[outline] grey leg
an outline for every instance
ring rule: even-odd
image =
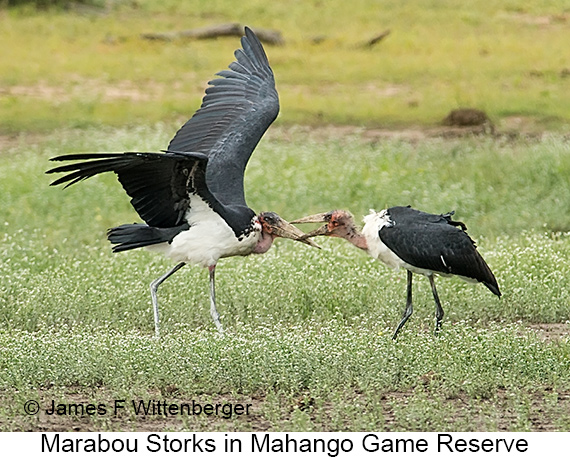
[[[413,312],[412,299],[412,277],[413,273],[408,270],[407,273],[407,298],[406,307],[404,311],[402,319],[399,324],[395,332],[394,331],[393,339],[395,340],[400,329],[402,328]]]
[[[437,292],[433,275],[429,275],[429,279],[432,291],[436,306],[436,321],[435,334],[437,334],[441,328],[443,316],[444,316],[444,312],[440,302],[440,300]]]
[[[210,285],[210,313],[213,320],[220,334],[224,333],[222,325],[219,318],[219,313],[217,312],[215,300],[215,265],[209,267]]]
[[[155,335],[158,339],[159,335],[159,314],[157,293],[158,287],[167,279],[186,264],[183,262],[177,264],[174,268],[159,278],[153,281],[150,285],[151,296],[153,307],[154,312],[155,328]]]

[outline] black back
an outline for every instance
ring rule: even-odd
[[[379,236],[383,243],[405,262],[415,267],[442,273],[458,275],[473,279],[483,283],[496,295],[501,296],[495,277],[486,263],[477,250],[475,243],[466,232],[466,226],[461,222],[451,220],[452,213],[439,215],[422,212],[409,207],[391,207],[387,211],[392,223],[380,229]]]

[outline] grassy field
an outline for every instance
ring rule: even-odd
[[[0,9],[0,403],[0,431],[124,430],[421,431],[570,431],[570,145],[567,134],[570,117],[569,6],[562,0],[489,2],[303,1],[288,2],[205,0],[190,2],[137,0],[110,2],[102,9],[47,10]],[[341,240],[321,239],[321,251],[282,239],[264,256],[224,259],[217,268],[217,294],[226,334],[222,339],[215,331],[208,312],[207,271],[188,266],[160,287],[162,338],[155,340],[148,285],[172,265],[147,251],[113,255],[104,233],[110,227],[139,220],[114,176],[101,176],[65,190],[49,187],[49,157],[73,152],[162,150],[179,126],[199,105],[207,81],[230,62],[239,39],[145,41],[140,33],[174,31],[227,22],[282,30],[286,45],[267,47],[281,99],[282,113],[251,159],[246,176],[246,200],[255,211],[272,210],[289,220],[334,208],[350,209],[359,219],[372,208],[409,204],[429,212],[456,211],[497,277],[503,296],[500,300],[484,288],[453,279],[437,280],[445,315],[441,336],[433,337],[434,307],[428,280],[418,277],[414,284],[414,314],[395,342],[390,338],[405,305],[406,272],[390,270]],[[495,135],[443,137],[436,127],[449,110],[465,105],[486,110],[497,127]],[[130,402],[152,402],[251,405],[250,414],[224,416],[137,414]],[[95,414],[47,414],[52,403],[100,407]],[[362,44],[389,28],[388,37],[370,49]],[[26,414],[25,407],[33,399],[41,407],[38,414]],[[125,400],[126,409],[113,415],[114,400]]]
[[[427,280],[418,277],[415,283],[415,313],[395,343],[390,337],[405,303],[405,273],[389,270],[341,240],[322,239],[322,251],[282,239],[264,256],[227,259],[220,263],[217,274],[219,307],[228,335],[220,339],[208,315],[207,271],[189,266],[166,282],[160,292],[164,336],[156,342],[147,284],[170,267],[166,261],[145,251],[113,255],[105,238],[106,228],[138,219],[114,176],[102,176],[65,190],[48,187],[49,177],[43,174],[51,156],[75,151],[160,150],[172,134],[171,125],[159,124],[151,127],[61,130],[39,140],[23,137],[0,155],[0,205],[5,220],[1,246],[0,399],[0,430],[276,430],[287,431],[348,430],[570,430],[570,348],[568,316],[570,297],[570,158],[568,142],[556,134],[540,140],[497,141],[488,138],[434,139],[418,142],[392,140],[372,141],[357,134],[332,137],[301,129],[274,128],[255,153],[246,172],[247,202],[258,211],[272,209],[289,219],[338,207],[364,215],[369,209],[407,203],[435,213],[456,209],[458,219],[465,221],[497,278],[504,296],[499,300],[481,286],[472,286],[455,279],[439,279],[439,290],[446,313],[442,335],[432,336],[434,307]],[[116,399],[211,403],[251,404],[251,415],[224,417],[138,415],[129,409],[115,417],[110,410]],[[46,414],[51,403],[107,405],[106,414],[67,416]],[[29,417],[22,408],[31,399],[38,401],[43,412]]]
[[[176,31],[228,22],[234,22],[281,31],[286,45],[268,47],[269,58],[276,73],[283,109],[278,122],[285,124],[347,123],[371,126],[435,125],[452,109],[465,106],[484,109],[499,127],[513,129],[563,129],[570,119],[570,58],[569,39],[570,8],[564,0],[490,2],[479,0],[469,2],[416,0],[403,2],[383,0],[269,2],[262,0],[232,1],[228,0],[180,2],[172,0],[113,1],[107,9],[37,12],[28,9],[0,10],[0,42],[4,43],[0,59],[0,131],[12,133],[24,130],[49,130],[60,126],[121,125],[184,119],[199,104],[207,79],[227,66],[238,39],[234,37],[205,41],[177,40],[166,42],[141,40],[140,33]],[[392,33],[372,48],[364,44],[386,29]]]

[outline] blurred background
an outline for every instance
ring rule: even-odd
[[[225,69],[238,40],[234,36],[200,39],[193,32],[235,23],[269,31],[275,42],[265,41],[283,105],[277,124],[347,124],[378,128],[395,128],[439,125],[452,109],[467,107],[482,110],[499,129],[523,132],[566,130],[570,117],[570,3],[566,0],[451,1],[397,0],[290,0],[276,3],[263,0],[197,0],[181,2],[174,0],[0,0],[0,132],[45,131],[58,126],[75,127],[103,124],[116,126],[164,121],[179,124],[198,108],[206,83],[217,70]]]

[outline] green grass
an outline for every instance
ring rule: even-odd
[[[0,132],[13,135],[0,138],[0,396],[0,430],[152,430],[397,431],[570,430],[569,352],[570,272],[570,148],[567,137],[557,134],[510,141],[506,136],[412,141],[363,137],[340,129],[329,136],[296,126],[334,123],[373,127],[434,126],[454,107],[469,106],[485,109],[500,129],[566,130],[570,117],[567,31],[570,9],[563,1],[526,2],[511,0],[498,6],[490,2],[300,1],[287,2],[207,0],[192,2],[141,0],[108,4],[104,10],[38,11],[28,8],[0,10]],[[203,41],[147,42],[139,33],[171,31],[233,21],[283,31],[286,46],[266,48],[275,73],[282,106],[280,117],[252,158],[246,173],[246,197],[255,211],[274,210],[287,219],[336,208],[349,209],[360,219],[369,209],[406,204],[431,212],[457,211],[497,278],[504,296],[499,300],[483,287],[469,285],[457,279],[437,279],[445,313],[442,335],[433,337],[434,307],[428,282],[419,276],[414,283],[414,314],[395,343],[390,338],[405,303],[405,272],[387,269],[341,240],[320,239],[321,251],[282,239],[264,256],[224,259],[217,268],[217,295],[227,336],[217,336],[208,313],[207,273],[198,267],[186,267],[160,287],[162,339],[154,340],[148,284],[172,265],[147,251],[113,255],[104,234],[108,227],[139,220],[114,176],[100,176],[65,191],[49,187],[48,158],[59,154],[94,151],[162,150],[176,129],[199,105],[207,80],[230,63],[238,38]],[[44,410],[52,402],[110,404],[117,399],[253,403],[253,415],[228,419],[200,417],[80,416],[25,415],[24,402],[36,398]],[[387,28],[392,34],[370,50],[361,44]]]
[[[302,130],[274,128],[250,160],[246,177],[246,200],[256,211],[274,210],[288,219],[335,208],[347,208],[359,217],[372,208],[406,203],[434,213],[455,209],[496,275],[504,296],[499,300],[484,288],[453,279],[437,279],[445,314],[442,335],[433,337],[434,307],[427,279],[417,276],[414,288],[415,312],[395,343],[390,338],[405,303],[405,273],[388,269],[341,240],[319,239],[322,251],[282,239],[264,256],[224,259],[218,267],[217,286],[220,313],[228,335],[219,338],[208,314],[207,271],[189,266],[169,279],[160,290],[163,338],[154,340],[148,284],[171,266],[166,260],[144,251],[113,255],[105,238],[106,228],[138,219],[114,176],[100,176],[65,190],[47,187],[52,177],[43,174],[53,155],[82,151],[161,150],[177,126],[158,123],[154,127],[60,130],[43,139],[23,136],[0,156],[0,206],[3,216],[0,250],[0,397],[5,407],[0,410],[0,430],[145,430],[157,427],[175,430],[512,430],[568,430],[570,341],[567,336],[570,295],[570,165],[567,140],[553,134],[541,140],[505,142],[481,138],[411,142],[391,140],[370,141],[355,135],[325,139]],[[112,403],[115,398],[213,402],[253,403],[254,415],[229,419],[94,416],[73,418],[24,415],[23,403],[36,398],[45,409],[50,402]],[[540,328],[561,329],[552,338]]]
[[[0,10],[0,41],[4,44],[0,59],[0,131],[49,130],[61,125],[78,126],[104,124],[121,125],[132,124],[134,118],[145,123],[186,118],[198,107],[207,81],[228,65],[239,42],[236,38],[201,41],[148,42],[140,38],[141,33],[181,30],[231,21],[282,31],[286,44],[281,47],[266,47],[275,72],[282,103],[281,123],[345,123],[372,126],[429,125],[438,124],[452,108],[468,106],[484,109],[499,126],[510,126],[509,118],[525,118],[535,128],[564,129],[570,119],[567,70],[570,54],[566,30],[570,9],[564,1],[533,2],[511,1],[498,5],[480,0],[469,2],[403,2],[366,0],[317,2],[215,1],[185,2],[144,0],[117,3],[114,7],[82,14],[62,11]],[[371,49],[361,45],[387,28],[392,34]]]
[[[453,399],[461,398],[474,407],[488,407],[504,390],[514,406],[523,403],[534,393],[551,395],[549,413],[556,402],[553,393],[566,387],[570,370],[568,345],[546,345],[533,334],[522,335],[515,325],[491,325],[484,329],[476,329],[464,323],[453,325],[438,339],[427,333],[411,332],[395,343],[382,325],[371,319],[365,319],[356,325],[347,325],[333,320],[328,323],[308,322],[298,325],[275,323],[262,327],[245,324],[222,339],[213,333],[182,328],[167,335],[159,342],[138,333],[101,332],[92,334],[65,329],[26,333],[1,334],[3,372],[0,382],[16,389],[15,398],[25,398],[21,391],[36,398],[50,388],[57,399],[64,386],[106,389],[112,393],[142,396],[140,392],[159,391],[166,398],[231,395],[235,398],[251,398],[257,396],[279,396],[285,401],[302,396],[314,399],[312,407],[287,414],[289,421],[285,421],[283,412],[268,400],[265,415],[276,414],[272,428],[297,431],[328,430],[362,430],[390,428],[397,430],[477,430],[483,420],[485,430],[497,430],[499,420],[504,420],[499,410],[490,416],[459,417],[458,423],[451,420],[458,415]],[[382,397],[398,391],[409,393],[409,402],[395,405],[396,422],[387,425],[379,403]],[[522,413],[507,427],[511,430],[523,431],[530,429],[529,417]],[[238,418],[231,426],[243,430],[252,425]],[[20,416],[21,403],[16,402],[10,411],[16,417]],[[169,391],[176,390],[176,395],[163,394]],[[560,425],[568,419],[560,417]]]

